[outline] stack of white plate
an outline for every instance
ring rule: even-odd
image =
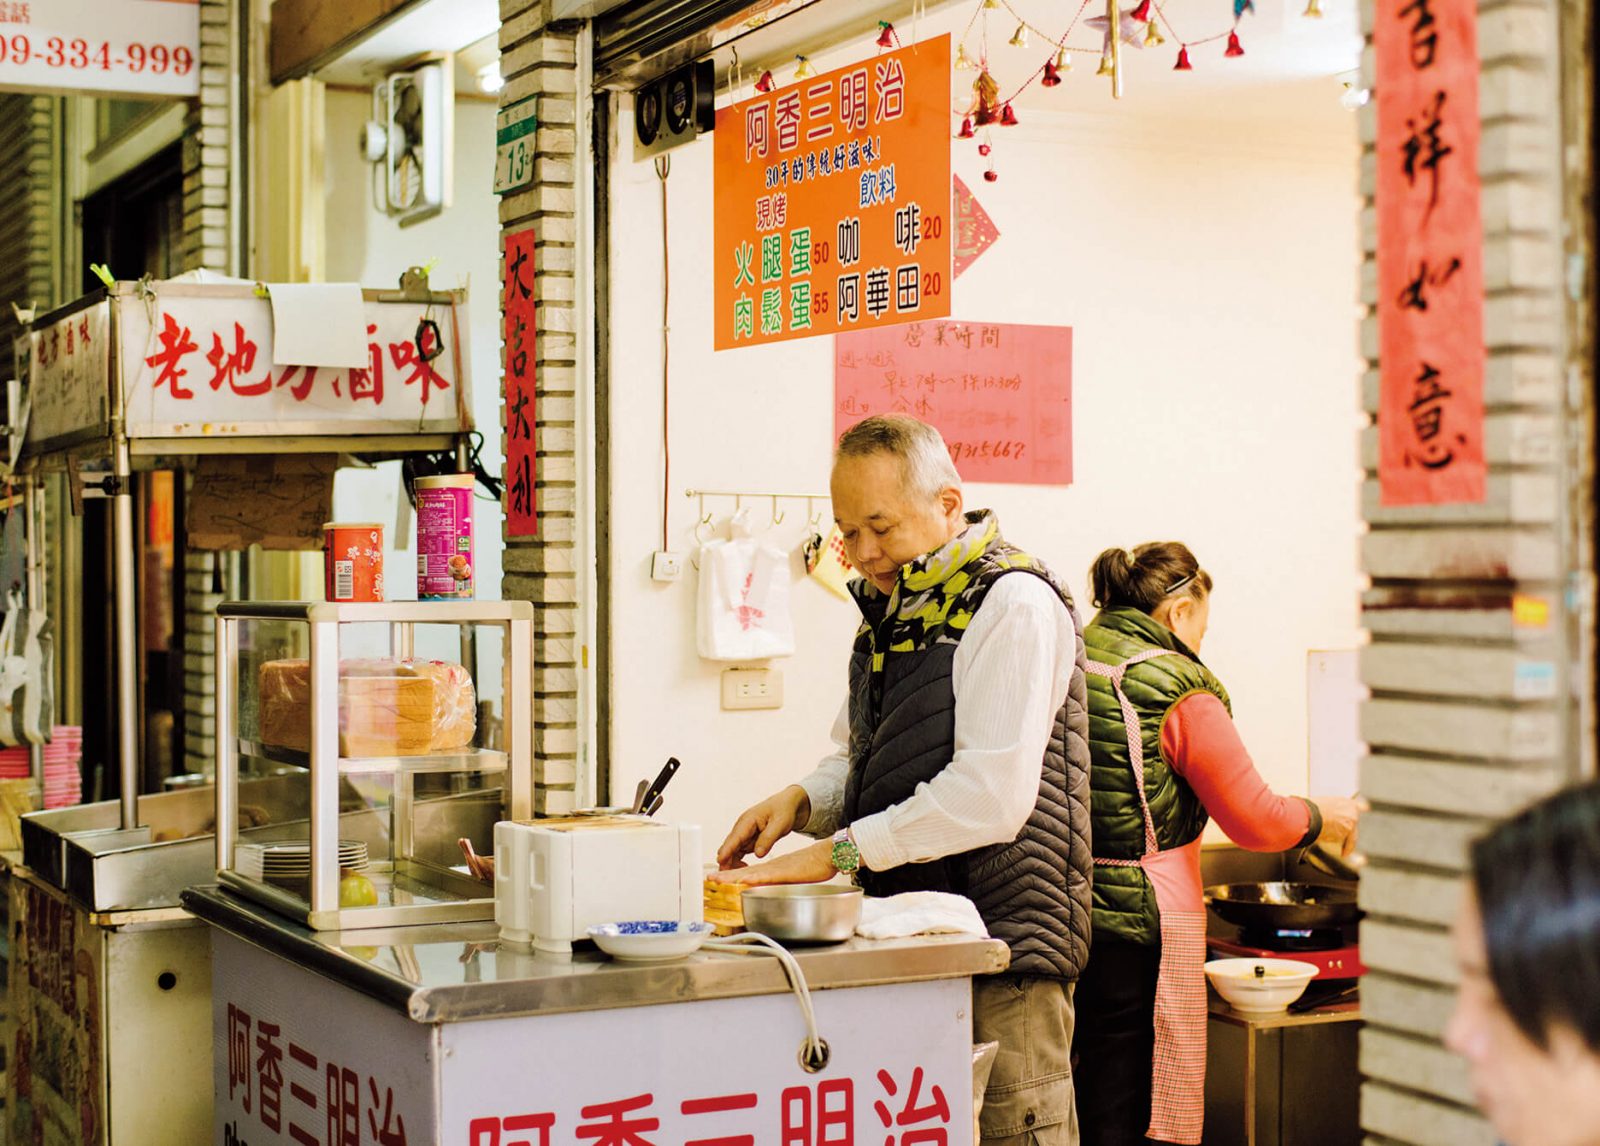
[[[309,877],[311,866],[309,844],[304,842],[280,842],[265,844],[240,844],[236,850],[235,869],[242,875],[271,882],[286,883],[304,880]],[[369,866],[368,845],[362,841],[340,840],[338,865],[341,869],[362,870]]]

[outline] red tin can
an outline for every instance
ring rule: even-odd
[[[384,600],[383,570],[383,525],[375,523],[325,523],[324,528],[325,595],[328,602],[380,602]]]

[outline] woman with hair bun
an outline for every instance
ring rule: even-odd
[[[1267,853],[1323,842],[1348,856],[1355,842],[1358,800],[1278,797],[1262,781],[1232,722],[1228,693],[1197,655],[1208,626],[1212,580],[1181,542],[1159,542],[1102,552],[1091,568],[1093,602],[1100,611],[1085,631],[1089,691],[1093,852],[1093,938],[1089,961],[1076,990],[1077,1020],[1074,1046],[1082,1146],[1126,1146],[1147,1141],[1191,1146],[1200,1142],[1203,1119],[1206,1021],[1205,923],[1200,866],[1201,835],[1212,817],[1236,844]]]
[[[1555,793],[1494,828],[1471,848],[1469,886],[1454,934],[1461,978],[1455,1011],[1445,1031],[1446,1046],[1466,1058],[1478,1104],[1507,1146],[1600,1146],[1600,786],[1592,781]]]

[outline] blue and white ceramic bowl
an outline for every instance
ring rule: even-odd
[[[618,960],[644,962],[677,959],[694,952],[715,931],[712,924],[700,922],[654,921],[626,921],[598,925],[588,928],[587,934],[603,952]]]

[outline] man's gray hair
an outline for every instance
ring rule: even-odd
[[[935,498],[946,488],[961,488],[961,479],[950,457],[947,445],[936,428],[909,415],[889,414],[869,417],[849,428],[839,439],[835,453],[835,463],[847,458],[860,458],[882,453],[889,454],[901,460],[905,492],[913,497]]]

